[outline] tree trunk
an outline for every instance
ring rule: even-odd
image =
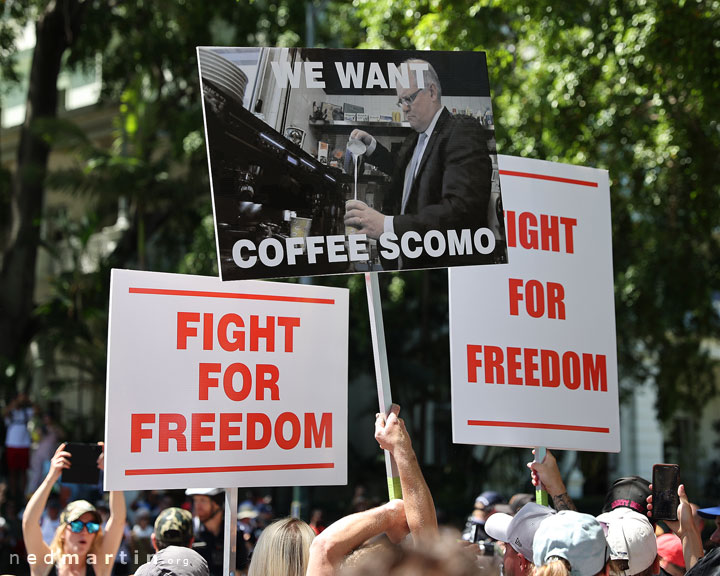
[[[0,273],[0,367],[7,363],[14,364],[21,360],[27,345],[32,338],[36,263],[44,201],[44,186],[50,147],[38,128],[45,121],[56,117],[58,96],[57,83],[63,55],[72,42],[78,29],[83,5],[77,0],[50,1],[36,23],[36,41],[30,73],[25,122],[21,129],[16,168],[11,189],[11,208],[8,239]]]

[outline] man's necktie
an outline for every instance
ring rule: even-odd
[[[427,137],[426,133],[419,133],[419,137],[410,163],[410,168],[406,174],[404,185],[401,209],[401,214],[404,214],[414,179],[415,173],[420,156],[420,152],[424,147],[424,143]]]

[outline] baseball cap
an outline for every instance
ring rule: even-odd
[[[238,519],[244,519],[248,518],[252,519],[256,518],[259,514],[253,505],[249,503],[244,503],[239,507],[238,512]]]
[[[68,504],[61,513],[60,518],[60,522],[63,524],[68,524],[78,519],[84,514],[89,513],[93,515],[97,523],[102,523],[100,515],[95,507],[89,502],[85,500],[76,500]]]
[[[533,552],[534,564],[538,567],[544,565],[554,557],[559,557],[564,559],[570,564],[572,576],[595,576],[603,569],[609,557],[609,551],[601,524],[591,515],[573,511],[563,510],[544,519],[540,524],[535,534],[533,545]]]
[[[491,507],[503,501],[503,497],[497,492],[493,491],[485,491],[476,498],[475,503],[475,507],[481,506],[482,508],[486,508]]]
[[[158,516],[154,525],[154,531],[158,546],[163,548],[171,545],[184,546],[188,546],[193,536],[193,523],[192,514],[188,511],[181,508],[171,507],[162,511]]]
[[[485,531],[491,538],[509,544],[517,552],[522,554],[528,561],[533,562],[533,540],[538,527],[545,518],[556,513],[552,509],[531,502],[527,504],[514,516],[497,512],[489,517],[485,525]]]
[[[704,518],[713,519],[718,516],[720,516],[720,505],[718,506],[705,508],[696,510],[700,516]]]
[[[614,481],[606,496],[602,512],[609,512],[619,507],[626,507],[634,510],[643,515],[647,515],[647,498],[651,493],[649,487],[650,483],[641,477],[637,476],[620,477]]]
[[[685,562],[682,549],[682,543],[680,539],[677,535],[669,533],[664,533],[656,538],[658,553],[662,559],[681,568],[684,572],[685,568]]]
[[[191,489],[186,489],[185,494],[189,496],[198,495],[204,495],[212,497],[218,495],[223,492],[223,488],[189,488]]]
[[[209,497],[221,506],[224,504],[224,490],[221,488],[189,488],[191,489],[186,489],[185,494],[189,496],[202,495]]]
[[[647,517],[626,507],[619,507],[609,512],[599,515],[596,519],[606,525],[606,539],[610,549],[610,559],[615,560],[628,560],[628,568],[625,572],[626,575],[631,576],[640,572],[651,566],[657,555],[657,546],[654,530]]]
[[[156,553],[151,561],[143,565],[136,571],[135,576],[209,576],[209,569],[206,560],[199,554],[195,551],[189,548],[180,546],[169,546]]]

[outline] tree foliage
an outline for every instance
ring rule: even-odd
[[[299,45],[306,25],[306,3],[268,0],[203,2],[198,0],[145,2],[108,2],[97,0],[18,0],[5,6],[0,23],[0,72],[5,86],[18,80],[15,44],[27,22],[35,25],[37,41],[28,86],[27,113],[13,172],[0,172],[2,212],[0,235],[0,382],[9,396],[19,384],[32,381],[35,368],[26,362],[30,342],[47,336],[49,320],[74,315],[60,287],[66,284],[51,279],[53,302],[40,308],[34,299],[37,253],[50,247],[41,234],[47,190],[83,195],[89,210],[87,222],[95,222],[95,233],[116,218],[119,200],[127,204],[128,224],[97,274],[107,275],[107,266],[173,271],[178,270],[213,273],[215,256],[193,253],[193,247],[207,249],[207,223],[202,220],[211,210],[195,47],[206,45]],[[102,62],[103,105],[117,106],[111,143],[94,141],[68,119],[57,119],[58,81],[60,70],[94,66],[99,55]],[[318,19],[315,36],[319,44],[334,42],[337,27],[347,27],[347,19],[328,17],[341,15],[347,7],[337,6]],[[70,162],[51,172],[47,167],[50,151],[59,149]],[[76,235],[79,227],[57,225],[55,242]],[[108,278],[81,284],[107,295]],[[104,386],[104,376],[88,364],[89,373],[98,388]],[[101,329],[86,336],[89,343],[105,337]],[[75,351],[80,359],[89,359],[79,341]],[[320,9],[324,2],[307,3]]]
[[[713,1],[638,0],[630,2],[510,2],[417,0],[395,1],[357,0],[358,13],[367,29],[367,47],[409,47],[449,50],[487,50],[499,153],[607,168],[611,179],[617,328],[620,374],[626,387],[650,380],[657,384],[659,416],[663,421],[679,409],[693,410],[718,391],[707,343],[720,335],[717,297],[720,286],[720,248],[717,224],[720,219],[720,129],[716,112],[720,103],[720,61],[716,58],[720,42],[720,3]]]
[[[2,255],[0,293],[0,380],[7,395],[36,371],[54,369],[23,364],[31,341],[39,341],[49,357],[75,363],[85,379],[103,388],[110,266],[206,274],[216,271],[195,47],[199,45],[306,45],[311,34],[305,25],[310,14],[314,46],[488,51],[498,145],[500,153],[606,168],[611,178],[617,327],[620,373],[627,387],[650,380],[658,386],[661,420],[680,409],[693,409],[716,392],[713,361],[704,346],[718,335],[720,183],[719,67],[720,5],[717,0],[567,1],[356,0],[352,3],[323,0],[178,1],[18,0],[4,3],[0,32],[0,70],[4,87],[16,80],[14,45],[25,21],[36,23],[38,43],[33,59],[45,67],[29,80],[29,110],[14,172],[0,171],[0,248]],[[414,425],[416,448],[423,453],[427,400],[436,403],[438,428],[449,429],[449,379],[446,272],[434,271],[381,275],[393,392]],[[99,53],[102,60],[104,104],[117,107],[111,145],[95,142],[71,123],[55,118],[59,67],[89,67]],[[525,457],[491,448],[479,459],[470,447],[447,445],[447,459],[467,472],[463,479],[450,468],[428,470],[436,486],[446,486],[448,501],[464,490],[467,502],[494,467]],[[373,375],[363,278],[353,276],[314,280],[351,288],[350,376]],[[84,221],[57,222],[56,236],[43,242],[40,234],[46,190],[62,190],[86,196],[90,209]],[[129,220],[114,249],[91,274],[79,263],[91,236],[111,221],[120,198],[127,202]],[[36,251],[56,254],[65,242],[78,262],[51,277],[51,299],[40,304],[34,301]],[[61,170],[47,171],[48,153],[60,147],[73,161]],[[369,424],[375,408],[369,403]]]

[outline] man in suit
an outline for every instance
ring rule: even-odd
[[[390,188],[385,195],[382,213],[359,201],[348,201],[345,223],[372,238],[378,239],[383,233],[393,233],[399,238],[411,230],[422,236],[432,229],[444,234],[449,230],[469,229],[471,234],[488,225],[488,207],[491,189],[492,166],[482,128],[476,120],[453,117],[441,103],[442,91],[436,72],[429,63],[419,60],[408,61],[427,65],[422,76],[422,86],[418,87],[418,78],[412,73],[408,87],[397,86],[398,106],[402,108],[413,133],[404,141],[398,154],[393,155],[369,133],[356,129],[350,135],[367,145],[366,160],[391,176]],[[447,251],[444,256],[433,258],[423,255],[412,259],[402,255],[402,268],[412,268],[489,262],[489,258],[476,252],[471,256],[448,256]]]

